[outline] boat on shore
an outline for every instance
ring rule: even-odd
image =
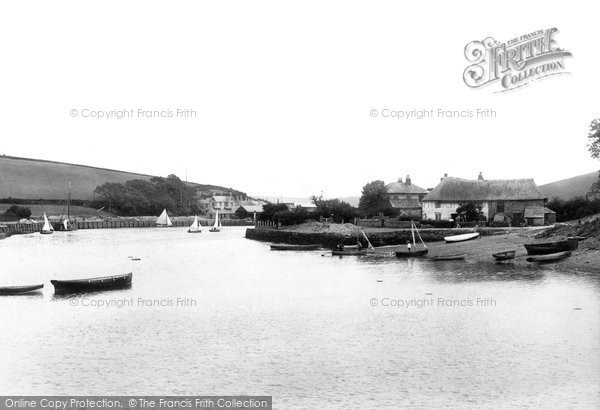
[[[479,237],[481,235],[477,232],[472,233],[462,234],[445,237],[444,236],[444,240],[448,243],[453,243],[466,241],[474,239]]]
[[[492,253],[492,257],[494,257],[496,261],[503,261],[515,259],[516,253],[515,249],[510,251],[506,251],[493,254]]]
[[[171,227],[172,223],[167,213],[166,207],[158,218],[156,222],[156,226],[163,227]]]
[[[543,255],[576,250],[578,247],[579,241],[574,239],[566,240],[551,242],[528,244],[524,245],[529,255]]]
[[[40,232],[42,234],[52,234],[54,230],[45,213],[44,214],[44,224]]]
[[[314,244],[303,245],[283,244],[271,244],[270,247],[271,250],[284,251],[301,251],[318,250],[321,246],[322,245]]]
[[[528,262],[541,262],[539,263],[548,262],[552,262],[561,260],[566,258],[570,256],[571,255],[571,251],[562,251],[564,252],[560,252],[549,254],[538,255],[527,257],[526,260]]]
[[[422,257],[428,254],[428,249],[413,221],[411,221],[411,226],[412,244],[408,243],[406,249],[402,249],[395,252],[395,256],[399,258],[403,258]],[[423,246],[420,250],[417,246],[415,235],[415,231]]]
[[[333,250],[332,253],[333,256],[358,256],[367,255],[368,253],[369,252],[365,249],[361,249],[363,250]]]
[[[71,293],[88,292],[126,288],[131,286],[132,278],[132,272],[124,275],[118,275],[102,277],[97,277],[84,279],[66,280],[51,280],[51,283],[54,287],[56,293]]]
[[[209,232],[220,232],[221,225],[219,219],[219,214],[217,210],[216,212],[215,219],[213,227],[212,226],[209,230]]]
[[[43,283],[38,285],[15,286],[6,286],[0,287],[0,295],[19,295],[34,292],[43,288],[44,287]]]
[[[467,257],[465,253],[461,254],[449,255],[429,256],[428,259],[435,261],[448,261],[463,260]]]
[[[188,233],[201,233],[201,230],[197,215],[195,218],[188,230]]]

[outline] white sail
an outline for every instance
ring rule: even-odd
[[[68,230],[68,222],[66,218],[63,223],[64,229],[64,230]]]
[[[167,213],[166,209],[164,209],[160,216],[158,218],[156,222],[157,225],[162,226],[172,226],[172,223]]]
[[[51,231],[53,230],[51,225],[49,222],[47,217],[45,213],[44,214],[44,224],[42,228],[42,231]]]
[[[197,216],[196,216],[194,220],[189,229],[192,231],[198,231],[199,229],[199,224]]]
[[[217,210],[216,212],[214,226],[214,228],[218,228],[220,226],[219,221],[219,214]]]

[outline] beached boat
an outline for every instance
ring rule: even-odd
[[[493,254],[491,255],[497,260],[495,261],[500,261],[511,260],[515,258],[516,253],[517,252],[513,250],[511,251],[506,251]]]
[[[552,242],[529,244],[524,245],[529,255],[539,255],[552,254],[560,252],[577,250],[579,241],[574,239],[571,240],[565,240]]]
[[[466,254],[462,253],[464,254],[449,255],[431,256],[428,257],[428,259],[436,261],[446,261],[463,260],[466,258]]]
[[[278,244],[274,244],[270,245],[270,250],[287,251],[301,251],[316,250],[318,249],[322,246],[317,244],[301,245]]]
[[[219,219],[219,214],[217,210],[216,212],[215,219],[213,227],[211,227],[209,231],[212,232],[220,232],[221,225]]]
[[[411,220],[411,226],[412,244],[409,248],[407,245],[406,249],[402,249],[395,252],[395,256],[399,258],[403,258],[422,257],[428,254],[428,250],[427,246],[420,235],[420,234],[414,223]],[[423,246],[422,250],[417,247],[415,236],[415,231]]]
[[[363,250],[333,250],[332,253],[333,256],[358,256],[367,255],[368,253],[369,252],[365,249],[361,249]]]
[[[42,234],[52,234],[54,230],[47,217],[45,213],[44,214],[44,224],[40,232]]]
[[[444,236],[444,240],[448,243],[453,243],[466,241],[471,240],[477,238],[480,234],[476,232],[472,233],[471,233],[456,235],[445,237]]]
[[[527,257],[526,260],[528,262],[552,262],[561,260],[566,258],[570,256],[571,255],[571,251],[562,251],[564,252],[559,252],[550,254],[538,255]]]
[[[8,286],[0,287],[0,295],[16,295],[28,293],[38,291],[36,290],[42,289],[44,285],[40,284],[40,285],[17,286]]]
[[[90,292],[95,291],[115,289],[126,288],[130,286],[132,281],[132,272],[124,275],[118,275],[102,277],[97,277],[84,279],[68,280],[51,280],[52,285],[54,286],[55,292],[60,293]]]
[[[197,215],[188,230],[188,233],[200,233],[201,231],[200,225],[198,219]]]
[[[172,226],[172,223],[167,213],[167,209],[164,209],[160,216],[158,218],[156,222],[156,226],[163,227],[168,227]]]

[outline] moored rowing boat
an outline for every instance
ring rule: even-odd
[[[527,257],[526,260],[528,262],[552,262],[561,260],[566,258],[570,256],[571,255],[571,251],[562,251],[564,252],[559,252],[551,254],[539,255]]]
[[[472,233],[471,233],[456,235],[445,237],[444,236],[444,240],[448,243],[450,243],[461,242],[471,240],[477,238],[480,234],[476,232]]]
[[[95,291],[113,289],[125,288],[130,286],[132,281],[132,272],[124,275],[118,275],[102,277],[97,277],[84,279],[68,280],[50,280],[55,289],[55,292],[60,293],[88,292]]]
[[[43,284],[38,285],[16,286],[10,286],[0,287],[0,295],[14,295],[23,294],[36,291],[43,288]]]
[[[271,250],[277,250],[284,251],[282,250],[299,251],[316,250],[320,248],[321,246],[317,244],[302,245],[282,244],[271,244],[270,247]]]

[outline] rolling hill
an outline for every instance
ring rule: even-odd
[[[557,197],[561,199],[566,200],[576,197],[581,196],[585,197],[594,182],[598,180],[598,172],[594,172],[585,174],[569,178],[543,185],[539,187],[542,191],[550,200]]]
[[[149,175],[103,168],[44,160],[5,156],[0,156],[0,199],[13,198],[32,200],[65,200],[69,181],[71,181],[72,189],[72,199],[88,201],[94,199],[94,188],[107,182],[114,182],[123,183],[132,179],[149,179],[154,176]],[[192,187],[197,187],[200,191],[218,193],[231,192],[235,195],[245,195],[241,192],[218,186],[205,184],[189,183]]]

